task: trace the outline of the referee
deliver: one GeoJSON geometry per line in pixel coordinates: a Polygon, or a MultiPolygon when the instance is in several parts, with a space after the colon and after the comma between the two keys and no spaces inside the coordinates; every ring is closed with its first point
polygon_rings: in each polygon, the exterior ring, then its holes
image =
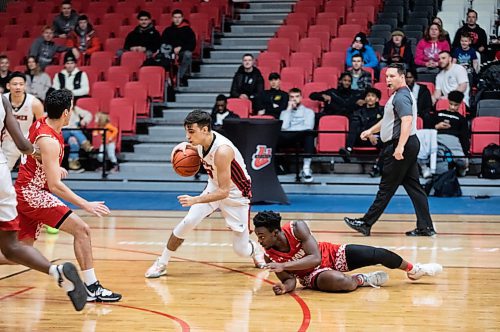
{"type": "Polygon", "coordinates": [[[350,227],[366,236],[370,235],[371,228],[382,214],[398,187],[402,184],[412,201],[417,217],[417,228],[411,231],[406,232],[406,236],[432,236],[436,234],[430,214],[427,197],[419,182],[419,175],[417,163],[417,155],[421,146],[416,134],[417,104],[405,81],[405,70],[401,64],[391,64],[386,73],[386,79],[388,87],[395,91],[386,103],[382,120],[369,129],[361,133],[361,139],[366,140],[372,135],[379,132],[383,145],[381,156],[383,163],[382,177],[376,198],[363,218],[344,218],[345,223],[350,227]]]}

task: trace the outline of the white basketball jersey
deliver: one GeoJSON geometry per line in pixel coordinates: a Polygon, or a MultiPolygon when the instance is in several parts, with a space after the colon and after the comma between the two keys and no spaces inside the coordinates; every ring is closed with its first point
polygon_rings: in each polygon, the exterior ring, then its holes
{"type": "MultiPolygon", "coordinates": [[[[29,133],[29,129],[34,121],[34,116],[32,108],[33,102],[35,98],[33,95],[26,93],[24,101],[20,107],[16,108],[12,107],[14,116],[18,122],[20,126],[22,132],[27,139],[29,133]]],[[[10,101],[10,92],[3,95],[10,101]]],[[[11,139],[7,132],[5,138],[11,139]]]]}
{"type": "Polygon", "coordinates": [[[217,176],[217,168],[214,161],[216,152],[219,147],[223,145],[227,145],[233,150],[234,158],[231,163],[231,179],[232,181],[229,196],[230,199],[235,199],[244,197],[249,199],[251,196],[251,180],[249,175],[247,172],[245,163],[241,154],[231,141],[222,135],[214,132],[214,139],[208,151],[204,155],[203,148],[200,144],[198,147],[198,153],[202,159],[203,166],[206,169],[209,176],[209,187],[219,187],[217,176]]]}
{"type": "MultiPolygon", "coordinates": [[[[6,113],[2,102],[0,100],[0,144],[4,142],[3,141],[4,133],[6,132],[5,125],[5,119],[6,113]]],[[[0,148],[0,163],[7,163],[7,160],[3,152],[3,149],[0,148]]]]}

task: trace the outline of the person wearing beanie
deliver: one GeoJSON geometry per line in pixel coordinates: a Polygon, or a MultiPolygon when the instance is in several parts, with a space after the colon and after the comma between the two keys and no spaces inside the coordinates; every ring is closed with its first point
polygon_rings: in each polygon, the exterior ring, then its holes
{"type": "Polygon", "coordinates": [[[54,31],[55,36],[61,38],[67,38],[68,34],[74,29],[77,24],[78,15],[76,11],[72,9],[72,5],[70,0],[64,0],[61,5],[61,13],[56,16],[53,21],[53,25],[54,31]]]}
{"type": "Polygon", "coordinates": [[[137,14],[138,23],[137,27],[128,34],[125,40],[124,49],[125,51],[129,51],[145,53],[147,58],[151,58],[153,54],[157,52],[160,46],[160,33],[157,31],[152,22],[151,15],[149,12],[142,10],[137,14]]]}
{"type": "Polygon", "coordinates": [[[403,31],[398,29],[397,29],[392,32],[391,39],[385,43],[383,53],[381,58],[380,65],[382,68],[387,66],[392,63],[400,63],[404,64],[407,69],[413,67],[413,55],[411,47],[411,43],[407,40],[403,31]]]}
{"type": "Polygon", "coordinates": [[[97,51],[101,50],[101,43],[95,32],[86,15],[80,15],[78,18],[78,23],[75,28],[68,36],[66,46],[73,48],[77,48],[84,57],[80,58],[84,61],[82,63],[90,59],[91,54],[97,51]]]}
{"type": "Polygon", "coordinates": [[[354,38],[351,47],[347,48],[346,59],[346,63],[347,67],[352,67],[352,56],[356,54],[360,54],[363,58],[364,62],[364,66],[372,68],[377,69],[379,65],[377,57],[374,49],[370,46],[366,36],[363,32],[359,32],[354,38]]]}

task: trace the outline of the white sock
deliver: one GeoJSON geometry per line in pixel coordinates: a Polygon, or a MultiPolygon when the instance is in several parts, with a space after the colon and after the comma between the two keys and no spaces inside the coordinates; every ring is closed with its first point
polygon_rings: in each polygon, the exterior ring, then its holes
{"type": "Polygon", "coordinates": [[[171,257],[174,252],[170,250],[166,247],[165,247],[163,251],[161,256],[159,258],[160,263],[167,265],[171,257]]]}
{"type": "Polygon", "coordinates": [[[73,283],[64,277],[63,270],[62,272],[63,266],[64,265],[51,265],[49,269],[49,275],[53,277],[56,282],[60,281],[59,280],[59,278],[60,274],[63,278],[63,280],[61,284],[61,287],[67,292],[73,291],[75,287],[73,283]]]}
{"type": "Polygon", "coordinates": [[[309,158],[304,158],[303,165],[303,169],[310,169],[311,164],[311,160],[313,159],[309,158]]]}
{"type": "Polygon", "coordinates": [[[95,274],[94,268],[93,268],[91,269],[90,269],[82,271],[84,281],[87,286],[94,284],[96,281],[97,283],[97,278],[95,274]]]}

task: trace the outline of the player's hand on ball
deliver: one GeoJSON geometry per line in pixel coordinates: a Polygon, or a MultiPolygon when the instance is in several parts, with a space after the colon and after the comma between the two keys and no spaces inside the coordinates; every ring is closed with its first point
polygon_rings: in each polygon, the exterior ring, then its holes
{"type": "Polygon", "coordinates": [[[196,198],[188,195],[181,195],[177,197],[179,202],[180,203],[182,207],[189,207],[195,204],[196,204],[196,198]]]}
{"type": "Polygon", "coordinates": [[[273,286],[273,291],[275,294],[276,295],[282,295],[286,293],[286,289],[284,285],[282,283],[278,283],[273,286]]]}
{"type": "Polygon", "coordinates": [[[266,269],[268,269],[272,272],[278,273],[284,271],[284,269],[283,264],[279,263],[269,263],[266,265],[266,269]]]}
{"type": "Polygon", "coordinates": [[[104,204],[106,202],[102,201],[97,201],[93,202],[88,202],[83,205],[82,208],[86,211],[94,215],[99,217],[104,216],[110,214],[110,211],[108,207],[104,204]]]}

